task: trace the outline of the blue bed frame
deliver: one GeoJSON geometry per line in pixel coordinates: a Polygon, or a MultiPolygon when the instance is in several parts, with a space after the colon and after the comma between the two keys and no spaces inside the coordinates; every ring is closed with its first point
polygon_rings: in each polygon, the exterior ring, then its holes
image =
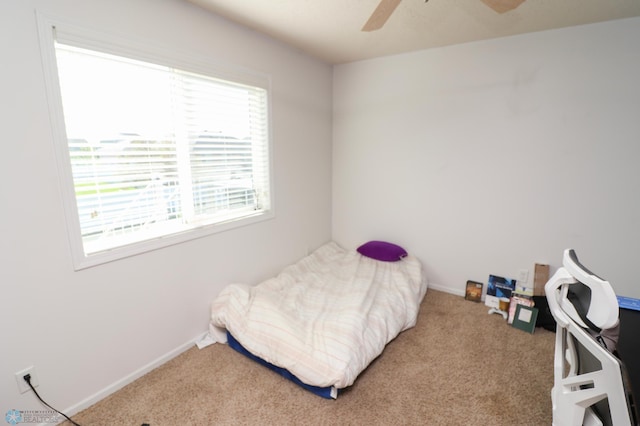
{"type": "Polygon", "coordinates": [[[334,399],[331,392],[335,392],[333,387],[319,387],[306,384],[301,381],[287,370],[283,368],[274,365],[254,355],[247,350],[227,331],[228,344],[231,348],[277,373],[283,377],[295,383],[305,389],[321,397],[328,399],[334,399]]]}

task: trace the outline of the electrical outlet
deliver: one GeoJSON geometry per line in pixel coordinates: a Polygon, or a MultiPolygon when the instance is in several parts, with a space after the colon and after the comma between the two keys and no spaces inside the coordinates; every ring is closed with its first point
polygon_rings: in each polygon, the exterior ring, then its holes
{"type": "Polygon", "coordinates": [[[28,384],[24,379],[25,374],[30,374],[31,378],[30,381],[33,387],[37,387],[39,383],[37,376],[35,372],[35,366],[31,366],[15,373],[15,377],[17,382],[20,393],[25,393],[31,389],[28,384]]]}
{"type": "Polygon", "coordinates": [[[529,274],[529,270],[525,269],[521,269],[519,272],[518,278],[517,281],[521,283],[527,283],[529,274]]]}

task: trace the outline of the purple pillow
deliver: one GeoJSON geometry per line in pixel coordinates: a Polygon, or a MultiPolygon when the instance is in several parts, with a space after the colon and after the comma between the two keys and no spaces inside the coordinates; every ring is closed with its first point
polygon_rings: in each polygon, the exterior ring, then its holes
{"type": "Polygon", "coordinates": [[[387,262],[398,261],[407,256],[409,254],[401,247],[391,243],[380,241],[370,241],[357,248],[357,251],[364,256],[378,260],[387,262]]]}

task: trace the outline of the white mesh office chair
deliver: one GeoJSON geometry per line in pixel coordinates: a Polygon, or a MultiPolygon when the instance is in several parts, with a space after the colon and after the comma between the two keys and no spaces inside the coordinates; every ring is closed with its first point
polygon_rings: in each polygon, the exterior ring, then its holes
{"type": "Polygon", "coordinates": [[[603,280],[581,265],[573,249],[568,249],[564,251],[563,264],[545,286],[545,291],[551,313],[557,322],[554,364],[554,385],[552,390],[553,426],[604,425],[624,426],[636,424],[631,405],[630,394],[625,390],[624,367],[614,353],[616,341],[605,341],[602,337],[607,331],[618,326],[619,305],[616,296],[609,282],[603,280]]]}

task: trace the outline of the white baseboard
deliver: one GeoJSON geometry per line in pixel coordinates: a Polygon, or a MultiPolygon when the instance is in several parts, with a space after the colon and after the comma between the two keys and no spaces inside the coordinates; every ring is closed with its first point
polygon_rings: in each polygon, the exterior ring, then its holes
{"type": "Polygon", "coordinates": [[[156,368],[195,346],[196,342],[200,341],[207,333],[205,332],[163,355],[159,357],[135,371],[94,394],[87,398],[63,411],[65,413],[72,416],[96,403],[146,374],[156,368]]]}
{"type": "Polygon", "coordinates": [[[465,293],[464,289],[460,289],[448,287],[433,283],[430,282],[428,285],[428,288],[460,296],[464,296],[466,294],[465,293]]]}

